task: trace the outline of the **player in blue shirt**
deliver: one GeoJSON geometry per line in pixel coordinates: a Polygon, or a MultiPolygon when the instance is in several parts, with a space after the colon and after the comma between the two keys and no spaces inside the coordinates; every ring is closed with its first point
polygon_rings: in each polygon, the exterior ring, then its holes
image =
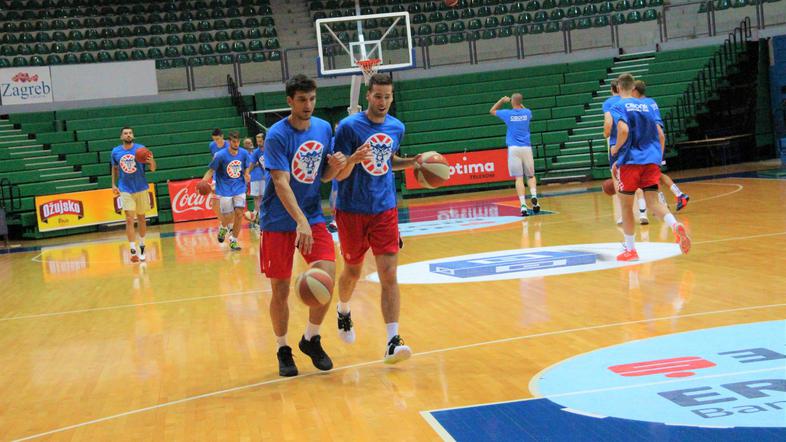
{"type": "MultiPolygon", "coordinates": [[[[260,256],[261,270],[271,281],[272,294],[270,308],[271,319],[278,346],[279,375],[284,376],[296,376],[298,372],[286,337],[288,329],[289,309],[287,305],[295,248],[299,249],[301,255],[310,266],[326,271],[333,280],[335,276],[335,251],[333,239],[327,230],[321,204],[320,185],[333,179],[346,163],[346,158],[341,154],[331,154],[332,129],[327,121],[312,116],[316,101],[316,81],[300,73],[286,82],[287,102],[291,110],[290,116],[270,126],[265,142],[265,165],[270,175],[262,202],[260,256]]],[[[314,366],[321,370],[330,370],[334,364],[321,346],[320,326],[329,307],[328,303],[318,307],[310,307],[308,323],[299,344],[300,350],[310,357],[314,366]]]]}
{"type": "Polygon", "coordinates": [[[230,249],[238,252],[241,248],[238,242],[242,218],[246,208],[246,184],[249,179],[248,170],[251,163],[250,156],[246,150],[240,148],[240,139],[238,131],[230,133],[229,148],[219,150],[213,158],[202,180],[209,182],[215,177],[216,187],[215,192],[218,197],[220,212],[220,224],[218,236],[218,241],[222,244],[228,231],[230,231],[230,249]]]}
{"type": "MultiPolygon", "coordinates": [[[[336,204],[338,196],[338,180],[334,179],[331,182],[331,190],[329,196],[329,205],[333,219],[327,226],[329,233],[336,233],[338,229],[337,224],[335,219],[336,213],[336,204]]],[[[338,127],[338,122],[334,126],[334,131],[336,131],[338,127]]],[[[333,144],[335,141],[335,137],[333,137],[333,144]]]]}
{"type": "Polygon", "coordinates": [[[150,204],[149,187],[145,177],[145,163],[149,166],[151,172],[156,170],[156,163],[152,153],[148,156],[146,163],[137,162],[135,157],[136,151],[144,146],[134,143],[133,129],[129,127],[122,127],[120,135],[123,144],[114,147],[111,153],[111,180],[112,190],[115,196],[120,196],[121,202],[126,218],[126,232],[130,250],[130,258],[132,262],[145,261],[144,251],[145,247],[144,240],[146,232],[146,222],[145,215],[151,208],[150,204]],[[136,237],[134,223],[135,217],[137,222],[139,231],[139,253],[137,256],[136,237]]]}
{"type": "Polygon", "coordinates": [[[633,261],[639,258],[635,248],[634,233],[635,229],[632,212],[634,195],[637,189],[643,190],[648,205],[658,217],[662,218],[673,230],[683,253],[690,251],[690,240],[685,229],[657,198],[658,185],[660,178],[660,165],[665,145],[665,136],[662,128],[658,123],[658,116],[649,105],[638,99],[632,97],[634,86],[634,79],[632,75],[625,73],[618,78],[618,86],[621,99],[610,111],[618,132],[616,143],[610,152],[618,157],[616,162],[619,184],[618,191],[622,205],[623,229],[625,240],[625,249],[616,259],[620,261],[633,261]]]}
{"type": "Polygon", "coordinates": [[[522,94],[514,93],[511,97],[505,96],[496,102],[490,110],[490,114],[501,119],[507,125],[506,142],[508,149],[508,167],[510,176],[514,178],[516,190],[520,203],[522,216],[529,216],[524,180],[524,176],[530,189],[532,207],[532,211],[535,215],[541,210],[538,203],[533,153],[530,138],[530,124],[532,120],[532,111],[524,107],[522,103],[522,94]],[[510,102],[512,109],[500,110],[501,105],[510,102]]]}
{"type": "Polygon", "coordinates": [[[348,156],[347,165],[336,177],[339,182],[336,209],[336,218],[342,255],[345,265],[339,280],[338,328],[340,337],[347,343],[354,343],[355,337],[349,303],[360,275],[365,255],[370,247],[374,256],[379,274],[381,287],[381,306],[387,332],[387,341],[384,359],[386,363],[396,363],[409,358],[413,352],[404,343],[399,334],[400,295],[397,280],[397,259],[400,246],[399,240],[397,202],[393,171],[416,166],[419,156],[404,159],[397,154],[405,132],[404,123],[388,114],[393,98],[393,83],[388,75],[376,73],[368,80],[366,97],[369,102],[366,111],[354,113],[340,122],[335,135],[335,151],[348,156]]]}
{"type": "Polygon", "coordinates": [[[264,157],[264,133],[258,133],[255,138],[257,145],[254,149],[253,141],[249,138],[244,140],[244,146],[251,155],[250,178],[250,194],[254,199],[254,209],[251,213],[251,218],[252,226],[259,226],[259,211],[267,177],[268,172],[265,168],[264,157]]]}
{"type": "MultiPolygon", "coordinates": [[[[668,175],[662,172],[660,184],[662,188],[669,188],[676,198],[676,210],[680,211],[688,204],[689,196],[683,193],[680,189],[668,175]]],[[[662,128],[664,127],[659,108],[655,100],[646,96],[646,83],[640,80],[636,80],[633,95],[636,98],[640,98],[652,108],[657,113],[658,123],[662,128]]],[[[665,159],[662,163],[665,167],[665,159]]]]}
{"type": "MultiPolygon", "coordinates": [[[[211,154],[211,159],[222,149],[229,148],[229,142],[225,140],[223,132],[220,128],[216,128],[211,135],[213,141],[209,143],[209,147],[211,154]]],[[[212,204],[213,210],[219,220],[221,219],[221,214],[219,204],[219,198],[213,193],[210,197],[212,200],[212,204]]],[[[211,181],[211,185],[215,192],[215,181],[211,181]]]]}
{"type": "MultiPolygon", "coordinates": [[[[620,99],[617,86],[617,79],[611,80],[611,97],[604,101],[602,108],[604,115],[604,137],[607,138],[609,150],[613,147],[616,142],[617,134],[617,129],[612,123],[612,118],[610,112],[611,109],[620,99]]],[[[639,216],[640,224],[645,225],[649,224],[646,203],[642,190],[638,190],[635,196],[639,206],[639,216]]],[[[613,202],[614,212],[617,216],[617,225],[621,225],[622,221],[619,197],[616,194],[612,196],[613,202]]],[[[614,166],[616,159],[609,153],[609,163],[612,170],[612,178],[615,188],[619,187],[614,166]]]]}

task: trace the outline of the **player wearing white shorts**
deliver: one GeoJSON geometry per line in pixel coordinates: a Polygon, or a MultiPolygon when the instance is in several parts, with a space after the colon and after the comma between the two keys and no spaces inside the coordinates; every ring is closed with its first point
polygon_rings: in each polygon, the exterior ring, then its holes
{"type": "Polygon", "coordinates": [[[214,157],[210,164],[208,171],[204,175],[203,180],[209,182],[215,174],[216,188],[216,194],[219,198],[220,212],[220,226],[217,240],[222,243],[229,230],[228,226],[232,225],[230,236],[230,248],[235,251],[241,249],[237,239],[239,235],[243,214],[246,208],[246,184],[250,179],[250,157],[247,151],[239,149],[240,141],[238,132],[231,132],[229,139],[229,148],[220,150],[214,157]]]}
{"type": "Polygon", "coordinates": [[[522,103],[522,94],[514,93],[511,97],[505,96],[496,102],[490,110],[490,114],[499,118],[504,121],[507,127],[506,142],[508,149],[508,167],[510,176],[514,178],[517,193],[521,206],[521,215],[526,217],[530,214],[527,205],[526,190],[524,180],[525,176],[530,190],[533,215],[540,211],[537,195],[534,162],[530,138],[530,123],[532,119],[532,111],[524,107],[522,103]],[[511,103],[512,109],[499,110],[504,103],[511,103]]]}

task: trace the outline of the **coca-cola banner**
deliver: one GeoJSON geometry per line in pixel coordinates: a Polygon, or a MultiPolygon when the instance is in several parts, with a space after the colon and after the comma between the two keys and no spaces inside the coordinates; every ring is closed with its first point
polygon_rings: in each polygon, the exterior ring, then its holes
{"type": "MultiPolygon", "coordinates": [[[[450,166],[450,177],[443,187],[505,181],[512,180],[508,172],[507,161],[507,149],[496,149],[492,150],[475,151],[443,155],[450,166]]],[[[414,174],[414,170],[410,168],[405,170],[405,178],[406,188],[411,190],[424,188],[418,182],[414,174]]]]}
{"type": "Polygon", "coordinates": [[[184,181],[169,181],[168,184],[172,213],[174,222],[179,222],[215,218],[217,218],[212,208],[213,201],[212,194],[207,196],[200,195],[197,189],[197,184],[201,179],[193,179],[184,181]]]}

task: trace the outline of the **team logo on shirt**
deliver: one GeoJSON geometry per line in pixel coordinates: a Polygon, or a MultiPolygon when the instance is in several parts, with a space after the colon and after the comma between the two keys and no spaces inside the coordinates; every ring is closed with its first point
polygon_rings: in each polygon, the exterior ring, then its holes
{"type": "Polygon", "coordinates": [[[134,155],[129,153],[122,156],[119,162],[119,166],[124,173],[131,174],[135,173],[137,170],[137,164],[134,155]]]}
{"type": "Polygon", "coordinates": [[[293,158],[291,168],[293,177],[298,181],[305,184],[311,184],[315,181],[322,160],[323,144],[315,140],[309,140],[300,145],[293,158]]]}
{"type": "Polygon", "coordinates": [[[374,159],[361,162],[363,167],[370,175],[379,176],[386,174],[390,168],[388,162],[393,152],[393,139],[385,133],[376,133],[365,141],[370,144],[374,159]]]}
{"type": "Polygon", "coordinates": [[[240,177],[242,173],[242,164],[240,160],[233,160],[227,165],[226,170],[227,175],[231,178],[236,179],[240,177]]]}

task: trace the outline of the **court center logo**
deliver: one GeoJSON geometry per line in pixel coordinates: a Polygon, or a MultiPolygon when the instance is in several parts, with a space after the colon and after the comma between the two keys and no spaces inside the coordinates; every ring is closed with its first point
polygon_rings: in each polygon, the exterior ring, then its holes
{"type": "Polygon", "coordinates": [[[576,413],[600,418],[611,417],[675,425],[721,427],[786,427],[786,321],[779,320],[706,329],[657,337],[605,348],[571,358],[543,371],[531,381],[530,390],[576,413]]]}
{"type": "MultiPolygon", "coordinates": [[[[642,242],[637,244],[640,260],[636,262],[621,262],[616,260],[616,256],[621,252],[621,245],[617,243],[584,244],[537,248],[499,251],[430,260],[399,266],[398,273],[399,284],[436,284],[478,282],[539,277],[603,270],[639,264],[673,257],[681,254],[679,246],[673,243],[654,243],[642,242]]],[[[369,275],[368,280],[379,281],[378,274],[369,275]]]]}
{"type": "Polygon", "coordinates": [[[373,156],[373,160],[362,161],[362,165],[364,170],[373,176],[380,176],[385,174],[389,171],[390,167],[388,163],[393,153],[393,140],[389,135],[382,133],[376,133],[365,141],[370,145],[373,156]]]}
{"type": "Polygon", "coordinates": [[[323,148],[323,144],[314,140],[309,140],[300,145],[295,154],[292,161],[291,168],[293,177],[299,182],[306,184],[311,184],[315,182],[322,159],[323,148]]]}
{"type": "Polygon", "coordinates": [[[121,158],[119,162],[120,167],[124,172],[128,174],[134,174],[137,170],[137,165],[134,154],[124,154],[121,158]]]}
{"type": "Polygon", "coordinates": [[[236,179],[240,177],[242,173],[242,164],[240,160],[231,160],[226,167],[226,172],[229,177],[233,179],[236,179]]]}

